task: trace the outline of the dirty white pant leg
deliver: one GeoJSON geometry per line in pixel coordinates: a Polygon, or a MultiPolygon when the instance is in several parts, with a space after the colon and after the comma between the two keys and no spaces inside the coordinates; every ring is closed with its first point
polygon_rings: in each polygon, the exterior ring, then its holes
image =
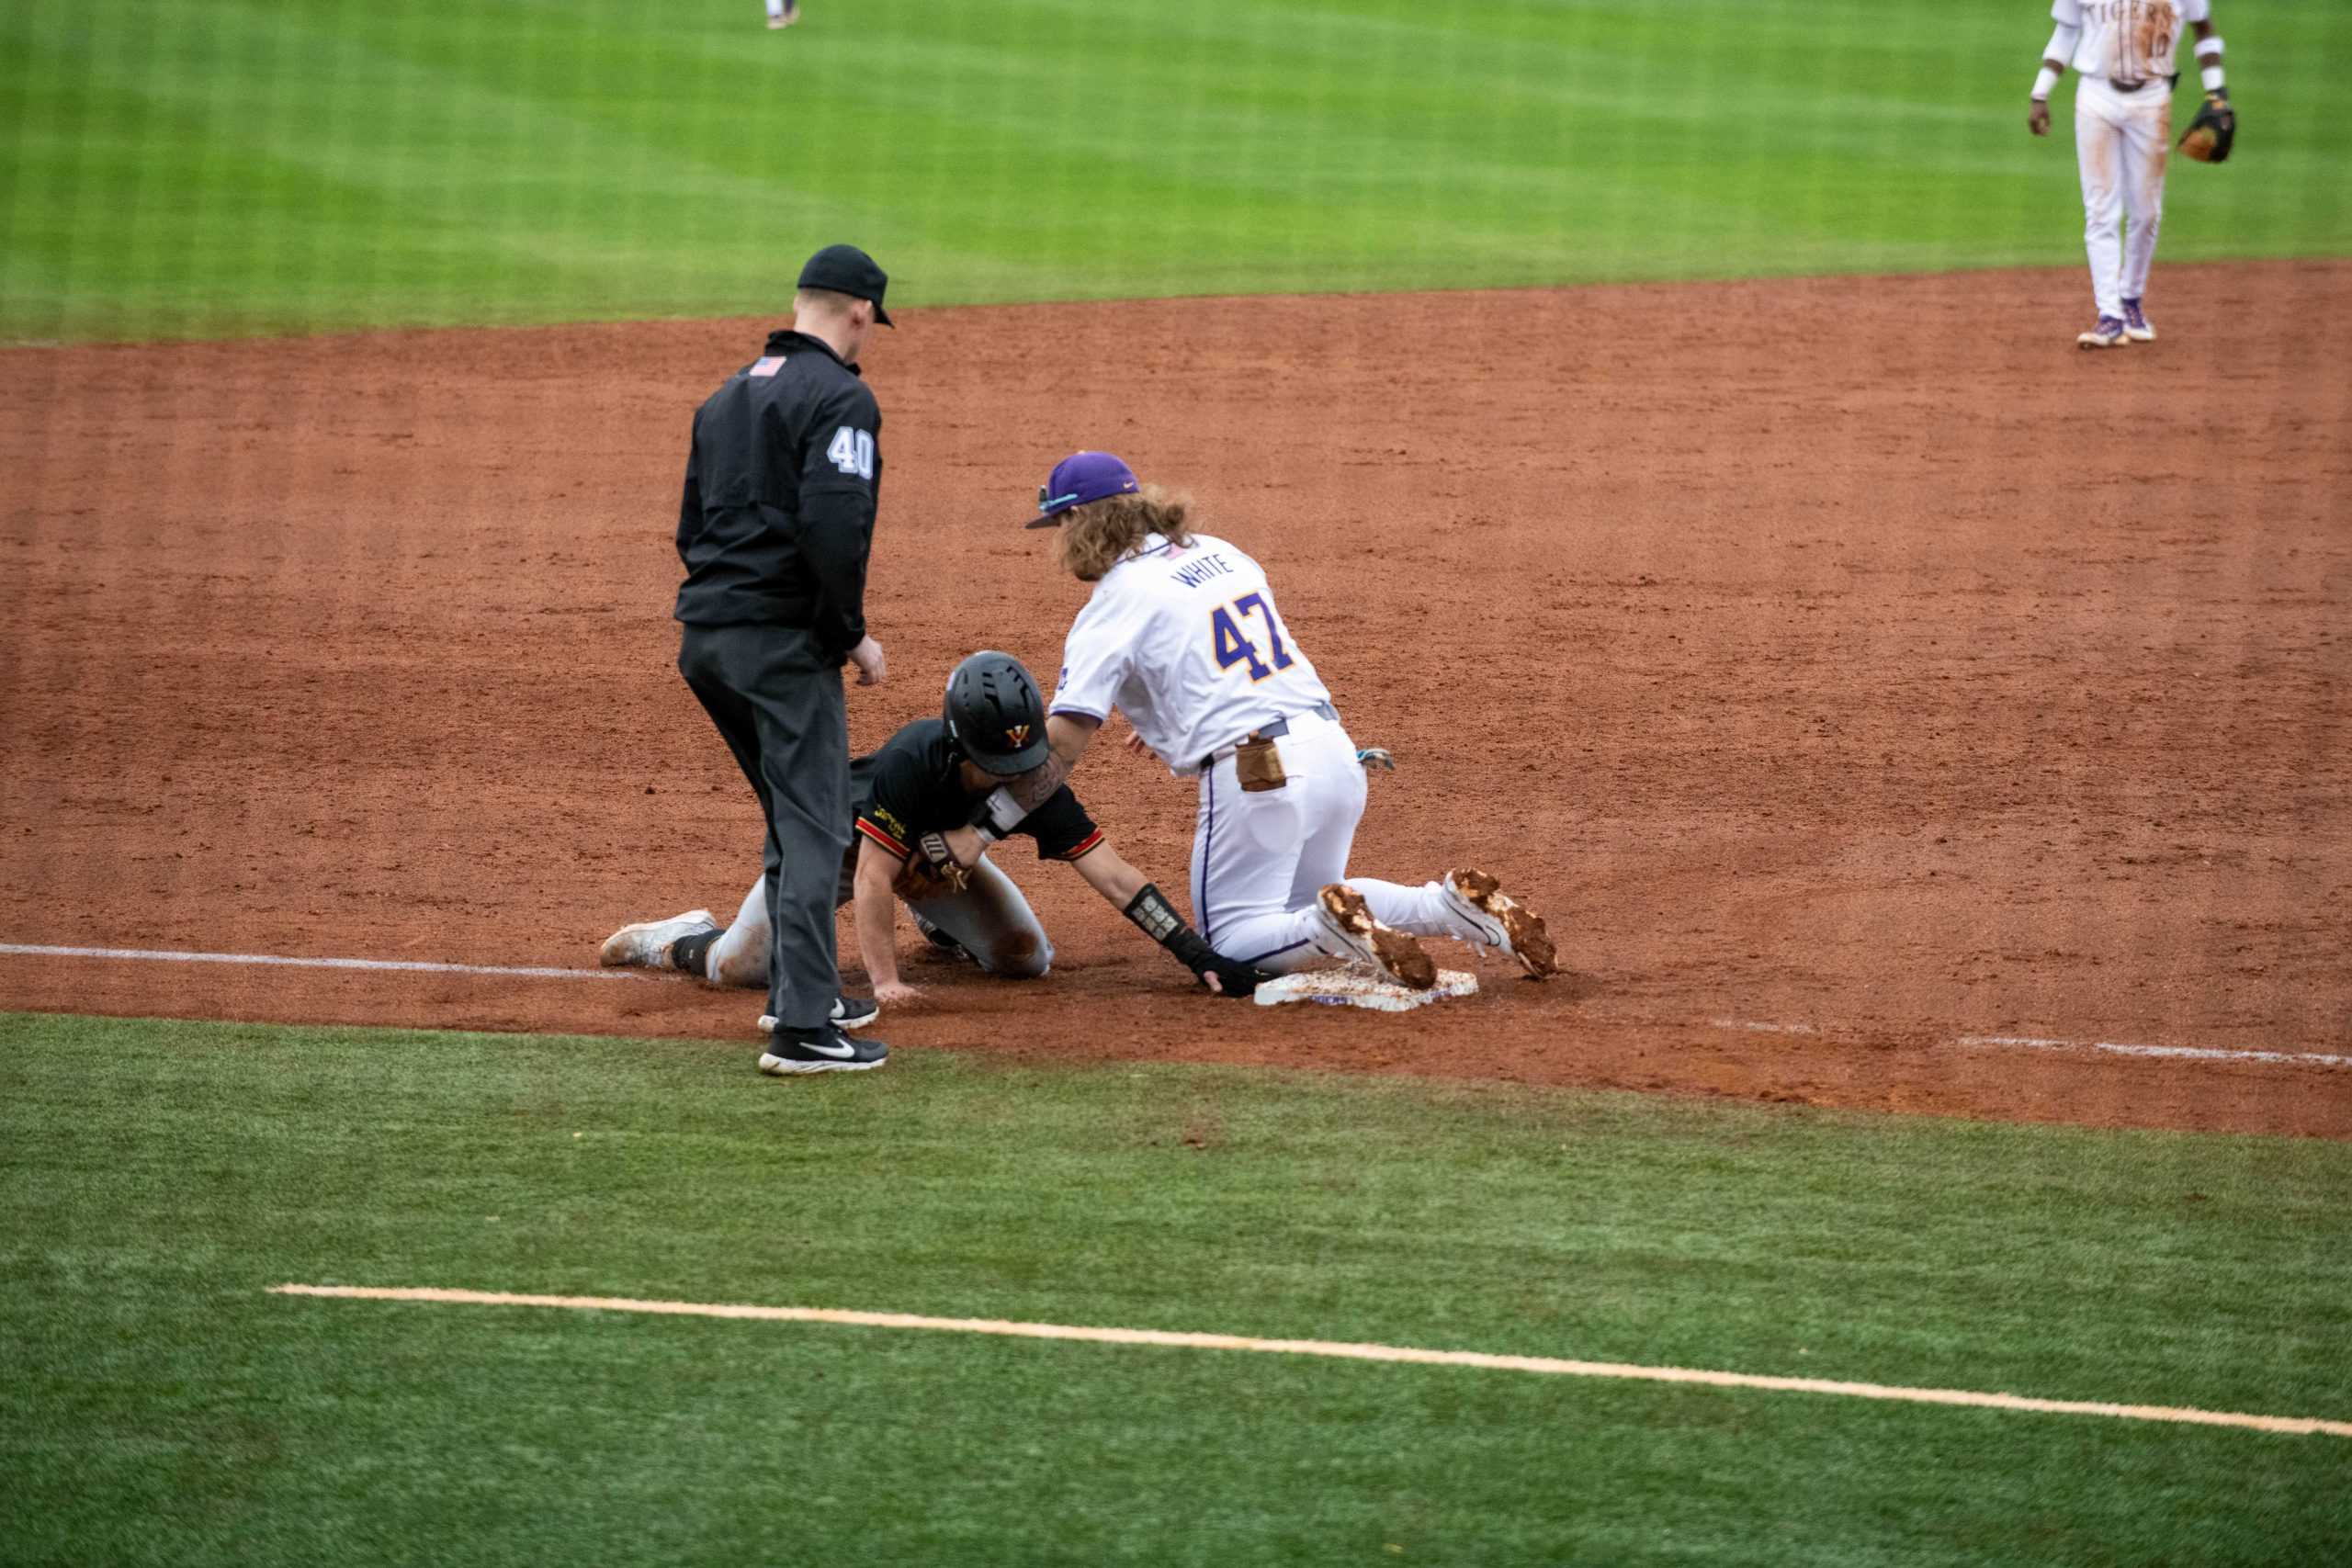
{"type": "Polygon", "coordinates": [[[923,919],[960,943],[986,972],[1009,978],[1039,978],[1049,971],[1054,951],[1044,929],[1016,884],[984,855],[972,869],[967,891],[908,906],[923,919]]]}

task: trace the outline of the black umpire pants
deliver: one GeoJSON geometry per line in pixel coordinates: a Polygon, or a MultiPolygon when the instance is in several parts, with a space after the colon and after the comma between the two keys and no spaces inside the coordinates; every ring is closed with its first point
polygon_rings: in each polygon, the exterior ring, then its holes
{"type": "Polygon", "coordinates": [[[688,626],[684,626],[678,664],[682,675],[711,717],[759,797],[766,825],[764,853],[765,889],[771,932],[769,1011],[785,1027],[818,1029],[828,1022],[839,993],[834,914],[837,880],[851,835],[848,749],[844,694],[839,660],[827,656],[808,630],[763,625],[688,626]]]}

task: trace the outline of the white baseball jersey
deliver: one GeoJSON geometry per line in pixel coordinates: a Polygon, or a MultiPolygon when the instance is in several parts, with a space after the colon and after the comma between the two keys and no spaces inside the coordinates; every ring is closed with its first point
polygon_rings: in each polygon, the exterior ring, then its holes
{"type": "Polygon", "coordinates": [[[2059,26],[2082,28],[2071,63],[2082,76],[2140,83],[2177,74],[2178,36],[2189,23],[2211,20],[2211,0],[2053,0],[2051,15],[2059,26]]]}
{"type": "Polygon", "coordinates": [[[1069,634],[1051,712],[1104,720],[1114,707],[1125,715],[1148,745],[1179,774],[1196,773],[1203,758],[1272,720],[1329,702],[1329,693],[1279,615],[1264,572],[1254,559],[1227,542],[1199,534],[1181,548],[1155,534],[1102,576],[1069,634]]]}

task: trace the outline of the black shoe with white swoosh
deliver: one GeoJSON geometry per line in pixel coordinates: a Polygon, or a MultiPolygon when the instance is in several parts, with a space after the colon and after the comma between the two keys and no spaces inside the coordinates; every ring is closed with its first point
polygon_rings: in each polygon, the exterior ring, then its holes
{"type": "Polygon", "coordinates": [[[882,1066],[888,1059],[888,1045],[877,1040],[853,1038],[830,1023],[820,1029],[778,1029],[773,1036],[771,1049],[758,1058],[759,1071],[773,1076],[789,1076],[842,1071],[864,1071],[882,1066]]]}

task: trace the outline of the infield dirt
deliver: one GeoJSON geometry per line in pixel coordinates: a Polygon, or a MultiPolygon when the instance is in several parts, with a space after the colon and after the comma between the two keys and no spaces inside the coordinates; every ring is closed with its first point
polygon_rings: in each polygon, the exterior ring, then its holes
{"type": "MultiPolygon", "coordinates": [[[[1019,524],[1050,463],[1076,446],[1108,446],[1199,502],[1203,525],[1260,557],[1359,743],[1388,746],[1353,863],[1398,880],[1484,865],[1547,913],[1569,973],[1544,986],[1489,964],[1481,997],[1399,1017],[1215,1003],[1064,869],[1008,855],[1058,947],[1046,982],[1005,985],[916,956],[930,1005],[885,1019],[890,1041],[1075,1060],[1153,1056],[1656,1089],[1974,1116],[2352,1136],[2352,1070],[1962,1048],[1968,1034],[2352,1054],[2352,264],[2165,267],[2154,344],[2077,354],[2083,288],[2073,271],[1577,290],[910,310],[869,355],[888,464],[868,608],[893,678],[851,697],[855,747],[930,711],[956,658],[994,645],[1049,674],[1082,593],[1019,524]]],[[[710,385],[757,353],[767,322],[738,321],[0,353],[6,802],[0,802],[0,942],[585,966],[613,926],[702,904],[730,911],[757,867],[759,823],[750,793],[673,671],[672,531],[689,413],[710,385]]],[[[748,1093],[758,998],[665,977],[603,984],[3,957],[0,1009],[742,1039],[748,1093]]],[[[1074,782],[1123,852],[1173,892],[1187,881],[1193,787],[1102,744],[1074,782]]]]}

